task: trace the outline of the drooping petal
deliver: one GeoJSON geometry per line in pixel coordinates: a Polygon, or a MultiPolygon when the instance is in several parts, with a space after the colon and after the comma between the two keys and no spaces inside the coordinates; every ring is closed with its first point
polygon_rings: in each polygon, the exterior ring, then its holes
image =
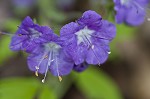
{"type": "Polygon", "coordinates": [[[77,65],[74,64],[74,65],[73,69],[78,72],[81,72],[88,68],[90,66],[88,64],[84,62],[84,63],[77,65]]]}
{"type": "Polygon", "coordinates": [[[70,73],[73,67],[73,63],[74,64],[72,60],[66,55],[65,51],[63,51],[62,47],[56,43],[54,42],[48,42],[50,43],[46,43],[37,49],[38,53],[31,54],[28,58],[28,62],[29,68],[33,71],[35,71],[43,74],[44,73],[45,75],[44,80],[46,76],[48,70],[50,70],[53,75],[55,76],[59,76],[66,75],[70,73]]]}
{"type": "Polygon", "coordinates": [[[48,60],[49,59],[45,58],[47,54],[48,53],[39,52],[39,54],[31,54],[29,55],[27,61],[28,59],[27,63],[28,61],[28,66],[31,71],[37,71],[37,66],[38,68],[38,73],[44,74],[46,70],[48,62],[48,60]]]}

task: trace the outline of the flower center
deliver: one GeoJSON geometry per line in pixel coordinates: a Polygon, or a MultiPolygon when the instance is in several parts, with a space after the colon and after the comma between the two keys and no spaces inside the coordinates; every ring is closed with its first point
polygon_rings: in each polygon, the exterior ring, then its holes
{"type": "MultiPolygon", "coordinates": [[[[61,46],[53,42],[49,42],[51,43],[46,43],[44,46],[45,51],[38,65],[39,66],[34,67],[36,68],[36,72],[35,73],[37,77],[38,75],[38,70],[41,63],[44,59],[48,59],[46,68],[44,78],[43,77],[42,81],[44,84],[47,74],[48,70],[52,63],[53,62],[55,61],[57,63],[57,56],[59,55],[59,51],[61,47],[61,46]]],[[[59,80],[61,81],[62,79],[59,73],[58,66],[57,64],[56,68],[57,68],[57,72],[59,80]]]]}
{"type": "Polygon", "coordinates": [[[120,0],[121,4],[124,5],[129,5],[127,4],[131,1],[129,0],[120,0]]]}
{"type": "Polygon", "coordinates": [[[31,33],[31,38],[40,38],[38,37],[42,34],[40,32],[32,28],[29,29],[29,30],[31,33]]]}
{"type": "Polygon", "coordinates": [[[44,48],[48,51],[54,50],[52,51],[57,52],[61,47],[61,46],[53,42],[49,42],[51,43],[46,43],[44,47],[46,47],[44,48]]]}
{"type": "Polygon", "coordinates": [[[96,31],[92,30],[91,30],[86,27],[81,30],[75,33],[77,36],[77,43],[78,45],[83,42],[84,44],[91,45],[88,43],[91,43],[91,35],[96,31]]]}

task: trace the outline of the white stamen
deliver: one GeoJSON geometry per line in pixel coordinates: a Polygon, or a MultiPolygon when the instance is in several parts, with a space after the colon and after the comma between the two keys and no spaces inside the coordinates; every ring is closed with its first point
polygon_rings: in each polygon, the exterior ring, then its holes
{"type": "Polygon", "coordinates": [[[36,70],[40,69],[39,68],[39,66],[35,66],[36,70]]]}
{"type": "Polygon", "coordinates": [[[130,1],[128,0],[120,0],[120,3],[123,5],[128,5],[130,1]]]}
{"type": "Polygon", "coordinates": [[[49,57],[48,62],[46,67],[46,71],[43,79],[42,80],[43,84],[44,83],[46,78],[49,67],[51,65],[52,59],[51,61],[52,55],[50,55],[54,52],[52,50],[49,54],[49,57]]]}
{"type": "Polygon", "coordinates": [[[45,79],[42,79],[42,83],[46,82],[45,81],[45,79]]]}
{"type": "Polygon", "coordinates": [[[86,35],[83,34],[87,41],[91,47],[93,53],[96,58],[97,58],[98,64],[100,67],[100,62],[98,57],[94,50],[92,49],[94,49],[94,45],[92,45],[92,44],[88,38],[87,39],[86,35]]]}
{"type": "Polygon", "coordinates": [[[43,56],[42,57],[42,58],[38,64],[39,65],[35,66],[36,72],[35,70],[35,75],[38,76],[38,72],[40,65],[45,58],[46,55],[47,57],[47,52],[45,52],[43,56]]]}
{"type": "Polygon", "coordinates": [[[92,45],[91,48],[94,49],[94,45],[92,45]]]}
{"type": "Polygon", "coordinates": [[[53,59],[50,61],[53,62],[55,60],[53,59]]]}
{"type": "Polygon", "coordinates": [[[108,52],[108,54],[111,54],[111,52],[108,52]]]}
{"type": "Polygon", "coordinates": [[[60,82],[62,81],[62,77],[60,76],[58,67],[57,56],[55,56],[56,62],[57,74],[58,78],[60,82]]]}
{"type": "Polygon", "coordinates": [[[77,42],[78,46],[81,42],[85,43],[84,36],[85,36],[89,39],[92,37],[90,35],[96,31],[92,30],[91,30],[86,27],[83,29],[82,29],[74,34],[78,35],[77,36],[77,42]]]}
{"type": "Polygon", "coordinates": [[[0,34],[8,35],[9,36],[13,36],[14,34],[3,32],[0,31],[0,34]]]}
{"type": "Polygon", "coordinates": [[[58,76],[59,81],[61,82],[62,81],[62,77],[60,76],[58,76]]]}

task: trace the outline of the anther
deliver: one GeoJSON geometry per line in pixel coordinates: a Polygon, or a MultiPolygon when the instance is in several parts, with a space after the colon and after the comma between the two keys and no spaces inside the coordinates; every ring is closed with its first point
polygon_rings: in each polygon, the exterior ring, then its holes
{"type": "Polygon", "coordinates": [[[43,58],[46,59],[48,58],[48,55],[47,55],[43,58]]]}
{"type": "Polygon", "coordinates": [[[46,82],[45,81],[45,79],[42,79],[42,83],[46,82]]]}
{"type": "Polygon", "coordinates": [[[59,81],[61,82],[62,81],[62,77],[60,76],[58,76],[59,81]]]}
{"type": "Polygon", "coordinates": [[[35,66],[36,70],[38,70],[40,68],[37,66],[35,66]]]}
{"type": "Polygon", "coordinates": [[[18,34],[18,36],[22,36],[22,34],[18,34]]]}
{"type": "Polygon", "coordinates": [[[111,54],[111,52],[108,52],[108,54],[111,54]]]}
{"type": "Polygon", "coordinates": [[[13,36],[14,34],[3,32],[0,31],[0,34],[8,35],[9,36],[13,36]]]}
{"type": "Polygon", "coordinates": [[[35,73],[36,76],[38,76],[38,70],[36,70],[35,73]]]}
{"type": "MultiPolygon", "coordinates": [[[[48,63],[47,64],[45,74],[43,80],[42,78],[42,83],[44,83],[47,75],[48,69],[51,64],[52,60],[51,59],[52,55],[51,57],[52,52],[50,52],[49,55],[48,63]]],[[[48,56],[47,54],[46,56],[48,56]]]]}
{"type": "Polygon", "coordinates": [[[94,45],[92,45],[91,48],[94,49],[94,45]]]}
{"type": "Polygon", "coordinates": [[[38,76],[38,72],[39,68],[38,66],[35,66],[36,72],[35,70],[35,75],[38,76]]]}

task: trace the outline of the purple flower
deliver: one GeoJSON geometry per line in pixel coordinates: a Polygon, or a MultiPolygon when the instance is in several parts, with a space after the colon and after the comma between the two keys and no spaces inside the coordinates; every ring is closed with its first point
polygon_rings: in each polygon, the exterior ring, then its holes
{"type": "Polygon", "coordinates": [[[73,68],[73,64],[75,64],[70,59],[65,52],[63,48],[59,43],[59,38],[57,39],[58,41],[55,41],[55,39],[50,40],[48,43],[43,43],[45,44],[40,45],[36,51],[39,53],[35,54],[30,54],[28,58],[28,65],[30,70],[35,71],[36,76],[38,76],[38,73],[45,74],[44,79],[41,81],[44,83],[48,70],[52,71],[51,72],[54,76],[58,76],[60,81],[62,80],[61,76],[69,74],[73,68]]]}
{"type": "Polygon", "coordinates": [[[74,64],[74,65],[73,69],[78,72],[82,72],[83,71],[89,67],[89,64],[88,64],[84,62],[84,63],[77,65],[74,64]]]}
{"type": "Polygon", "coordinates": [[[142,24],[144,21],[146,14],[146,8],[148,4],[148,0],[114,0],[116,13],[115,20],[116,18],[116,22],[120,24],[120,23],[124,22],[130,25],[136,26],[142,24]]]}
{"type": "Polygon", "coordinates": [[[32,19],[28,16],[23,20],[23,21],[20,26],[19,26],[17,31],[13,37],[12,36],[12,40],[10,44],[10,49],[16,51],[20,50],[24,50],[29,53],[33,52],[37,46],[38,46],[43,43],[48,42],[48,39],[52,39],[56,38],[56,35],[55,34],[51,35],[48,34],[53,33],[53,32],[49,27],[45,26],[40,26],[37,24],[33,23],[32,19]]]}
{"type": "Polygon", "coordinates": [[[100,15],[93,11],[89,10],[89,11],[84,12],[82,17],[77,20],[76,22],[72,22],[63,26],[60,32],[60,39],[64,41],[63,45],[65,50],[72,58],[75,63],[75,65],[79,65],[85,62],[89,64],[99,64],[99,65],[105,62],[107,59],[110,52],[109,44],[113,38],[114,38],[116,33],[116,29],[115,25],[107,21],[102,19],[100,15]]]}

